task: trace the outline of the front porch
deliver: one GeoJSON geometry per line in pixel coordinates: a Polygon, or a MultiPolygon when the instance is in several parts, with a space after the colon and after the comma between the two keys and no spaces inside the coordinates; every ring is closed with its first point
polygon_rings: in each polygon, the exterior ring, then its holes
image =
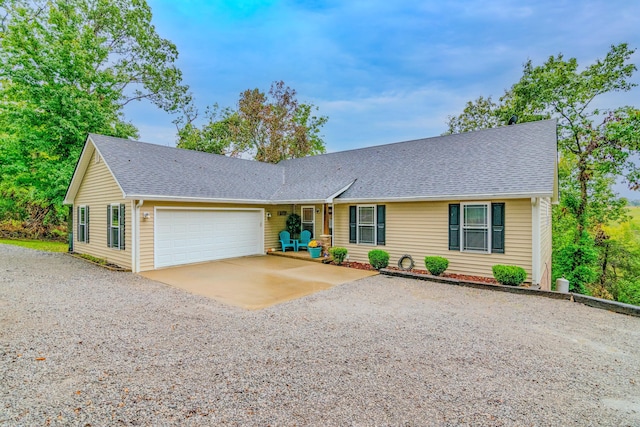
{"type": "Polygon", "coordinates": [[[331,256],[326,256],[328,257],[321,256],[317,258],[311,258],[310,254],[305,250],[300,250],[296,252],[294,251],[285,251],[287,252],[277,251],[269,252],[266,254],[270,255],[289,258],[292,259],[302,260],[315,262],[320,263],[329,263],[333,260],[331,256]]]}

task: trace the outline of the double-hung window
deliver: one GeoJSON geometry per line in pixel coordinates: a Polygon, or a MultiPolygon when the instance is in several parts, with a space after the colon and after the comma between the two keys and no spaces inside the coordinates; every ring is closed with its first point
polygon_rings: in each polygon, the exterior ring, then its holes
{"type": "Polygon", "coordinates": [[[449,205],[449,249],[469,252],[490,253],[504,253],[505,227],[505,203],[470,202],[466,203],[449,205]]]}
{"type": "Polygon", "coordinates": [[[484,203],[480,204],[462,204],[463,215],[462,228],[462,250],[466,251],[489,252],[490,243],[489,222],[489,203],[484,203]]]}
{"type": "Polygon", "coordinates": [[[358,206],[357,219],[358,227],[357,244],[368,244],[375,245],[376,241],[375,236],[375,206],[358,206]]]}
{"type": "Polygon", "coordinates": [[[80,242],[89,243],[89,206],[79,206],[77,209],[77,241],[80,242]]]}
{"type": "Polygon", "coordinates": [[[107,246],[111,248],[123,250],[125,249],[125,244],[124,240],[125,232],[125,204],[112,204],[107,206],[107,246]]]}
{"type": "Polygon", "coordinates": [[[367,245],[385,245],[385,238],[386,232],[385,228],[386,210],[386,205],[355,205],[349,207],[349,242],[352,243],[367,245]]]}

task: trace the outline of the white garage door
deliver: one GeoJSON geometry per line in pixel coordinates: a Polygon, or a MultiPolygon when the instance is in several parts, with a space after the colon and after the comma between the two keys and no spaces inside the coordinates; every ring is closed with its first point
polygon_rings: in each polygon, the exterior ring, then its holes
{"type": "Polygon", "coordinates": [[[251,255],[264,253],[263,240],[262,212],[253,210],[183,210],[157,209],[155,219],[155,268],[251,255]]]}

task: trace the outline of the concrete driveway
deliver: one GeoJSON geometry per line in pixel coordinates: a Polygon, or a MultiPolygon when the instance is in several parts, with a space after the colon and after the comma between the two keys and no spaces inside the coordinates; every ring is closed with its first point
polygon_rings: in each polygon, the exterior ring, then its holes
{"type": "Polygon", "coordinates": [[[274,256],[253,256],[168,268],[140,273],[142,276],[200,295],[215,299],[227,304],[253,310],[270,306],[317,292],[344,283],[375,275],[376,272],[366,271],[274,256]]]}

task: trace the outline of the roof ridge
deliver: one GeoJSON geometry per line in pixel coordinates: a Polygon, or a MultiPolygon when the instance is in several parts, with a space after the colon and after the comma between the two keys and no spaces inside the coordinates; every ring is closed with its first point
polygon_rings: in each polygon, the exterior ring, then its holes
{"type": "Polygon", "coordinates": [[[529,122],[519,123],[512,125],[504,125],[491,128],[478,129],[471,131],[452,134],[446,134],[435,136],[407,140],[363,147],[349,149],[347,150],[337,151],[310,156],[285,160],[278,163],[279,164],[296,161],[303,159],[333,155],[335,155],[363,150],[369,150],[403,144],[413,143],[422,141],[433,140],[460,135],[467,135],[499,130],[507,128],[515,128],[535,124],[540,124],[544,122],[555,121],[557,122],[557,119],[551,118],[552,119],[538,120],[529,122]]]}

